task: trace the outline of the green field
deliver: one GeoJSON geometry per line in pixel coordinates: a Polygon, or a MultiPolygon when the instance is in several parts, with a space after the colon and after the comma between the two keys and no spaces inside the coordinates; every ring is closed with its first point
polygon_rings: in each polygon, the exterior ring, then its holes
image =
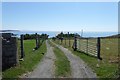
{"type": "MultiPolygon", "coordinates": [[[[78,56],[85,61],[88,65],[89,66],[92,68],[99,78],[113,78],[118,77],[118,39],[116,38],[104,38],[106,39],[101,39],[101,51],[100,55],[101,53],[102,60],[100,61],[99,62],[97,58],[86,55],[84,53],[76,51],[73,51],[72,47],[71,47],[74,41],[75,40],[70,40],[70,47],[68,46],[69,44],[69,40],[66,40],[66,44],[65,46],[65,41],[64,39],[62,43],[61,43],[57,40],[53,42],[55,42],[62,45],[72,51],[73,53],[74,54],[78,56]],[[100,66],[97,66],[98,65],[100,66]]],[[[93,41],[94,43],[94,40],[93,41]]]]}
{"type": "MultiPolygon", "coordinates": [[[[37,65],[39,63],[43,56],[41,53],[45,53],[47,49],[46,50],[46,46],[45,41],[44,41],[39,49],[35,51],[33,51],[33,49],[35,46],[35,40],[24,40],[24,50],[25,54],[24,61],[19,61],[19,64],[18,62],[17,66],[11,68],[6,70],[3,72],[2,73],[2,77],[5,78],[17,78],[24,73],[26,73],[33,70],[37,65]]],[[[18,40],[18,53],[20,59],[20,43],[18,40]]]]}
{"type": "Polygon", "coordinates": [[[55,75],[57,78],[66,77],[70,77],[71,72],[70,67],[70,62],[69,61],[63,52],[57,47],[53,44],[54,43],[49,42],[50,44],[53,48],[54,53],[56,57],[55,64],[55,68],[56,66],[55,71],[55,75]]]}
{"type": "Polygon", "coordinates": [[[109,62],[114,61],[112,62],[117,62],[118,58],[118,38],[110,38],[106,39],[101,39],[101,57],[104,59],[105,63],[106,61],[109,62]]]}

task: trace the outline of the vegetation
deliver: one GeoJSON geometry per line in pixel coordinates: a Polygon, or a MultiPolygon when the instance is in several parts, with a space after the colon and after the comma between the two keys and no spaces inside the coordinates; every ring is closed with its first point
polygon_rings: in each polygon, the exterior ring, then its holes
{"type": "Polygon", "coordinates": [[[52,38],[53,40],[60,39],[61,40],[71,38],[69,39],[74,38],[74,36],[80,37],[80,35],[76,33],[76,34],[69,33],[71,34],[66,33],[66,34],[62,32],[60,33],[56,36],[52,38]]]}
{"type": "Polygon", "coordinates": [[[112,64],[108,62],[100,61],[97,60],[97,58],[85,55],[85,54],[81,52],[82,53],[75,51],[71,50],[73,53],[74,54],[78,56],[85,61],[88,65],[89,66],[92,68],[99,78],[114,78],[118,76],[117,73],[118,69],[118,65],[116,64],[112,64]],[[99,67],[97,67],[97,65],[98,63],[99,67]]]}
{"type": "Polygon", "coordinates": [[[24,36],[24,40],[31,39],[35,39],[36,37],[36,35],[38,35],[39,38],[42,39],[47,39],[48,37],[48,35],[47,34],[43,34],[39,35],[39,34],[25,34],[24,36]]]}
{"type": "Polygon", "coordinates": [[[72,51],[72,53],[78,56],[86,62],[88,66],[90,66],[92,68],[99,78],[114,78],[118,77],[119,70],[118,69],[118,61],[119,63],[118,59],[119,61],[118,56],[118,38],[103,38],[105,39],[101,39],[101,54],[102,60],[100,61],[98,61],[98,59],[94,57],[89,56],[81,52],[75,51],[73,50],[71,46],[72,46],[74,40],[70,40],[71,44],[70,42],[70,48],[69,45],[69,40],[66,40],[66,46],[65,43],[65,39],[62,44],[61,44],[59,40],[53,41],[55,42],[62,45],[63,46],[67,48],[72,51]],[[98,65],[100,66],[97,66],[98,65]]]}
{"type": "Polygon", "coordinates": [[[56,66],[55,71],[55,76],[58,77],[70,77],[71,72],[70,67],[70,62],[69,61],[63,52],[57,47],[52,43],[50,43],[54,48],[54,52],[56,57],[55,66],[56,66]]]}
{"type": "MultiPolygon", "coordinates": [[[[24,73],[26,73],[33,70],[37,65],[40,61],[42,59],[43,55],[42,53],[45,53],[47,49],[46,48],[45,40],[39,49],[35,51],[33,51],[33,49],[35,46],[35,40],[24,40],[24,46],[25,54],[24,61],[19,61],[19,63],[14,67],[10,67],[12,68],[8,69],[2,73],[2,77],[5,78],[17,78],[24,73]]],[[[19,49],[18,47],[19,55],[20,57],[20,46],[18,43],[19,49]]]]}

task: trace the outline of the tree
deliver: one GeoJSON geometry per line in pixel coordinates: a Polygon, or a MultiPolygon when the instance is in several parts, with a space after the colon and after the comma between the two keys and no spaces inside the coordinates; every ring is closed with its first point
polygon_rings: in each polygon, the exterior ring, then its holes
{"type": "MultiPolygon", "coordinates": [[[[24,40],[31,39],[35,39],[36,38],[36,34],[26,34],[24,36],[24,40]]],[[[50,35],[44,34],[40,34],[42,35],[37,34],[41,39],[48,39],[48,36],[50,35]]]]}
{"type": "MultiPolygon", "coordinates": [[[[55,37],[59,39],[64,38],[69,38],[67,37],[71,38],[74,38],[75,34],[72,34],[72,33],[68,35],[69,34],[65,34],[62,32],[60,33],[55,37]]],[[[80,37],[80,35],[78,34],[75,35],[78,37],[80,37]]]]}

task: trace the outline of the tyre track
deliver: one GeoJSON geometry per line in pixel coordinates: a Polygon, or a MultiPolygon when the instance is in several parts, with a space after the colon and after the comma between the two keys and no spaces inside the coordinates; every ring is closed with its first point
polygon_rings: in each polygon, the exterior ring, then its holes
{"type": "Polygon", "coordinates": [[[37,68],[34,69],[33,72],[30,73],[22,77],[25,78],[54,78],[55,76],[54,77],[55,72],[54,74],[54,69],[55,67],[54,62],[56,58],[53,52],[53,50],[51,46],[49,45],[48,41],[46,41],[47,51],[47,52],[40,63],[38,64],[37,68]]]}
{"type": "Polygon", "coordinates": [[[58,45],[54,43],[51,41],[54,45],[55,44],[58,48],[62,50],[70,62],[72,74],[71,73],[73,79],[74,78],[97,78],[96,74],[92,72],[94,71],[90,70],[92,69],[88,67],[84,62],[84,61],[77,56],[72,54],[72,52],[65,48],[60,45],[58,45]]]}

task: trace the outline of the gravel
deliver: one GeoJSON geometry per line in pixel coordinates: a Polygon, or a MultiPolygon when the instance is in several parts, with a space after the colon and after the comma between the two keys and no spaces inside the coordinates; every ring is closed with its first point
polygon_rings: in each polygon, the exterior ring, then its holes
{"type": "Polygon", "coordinates": [[[54,69],[55,67],[54,63],[55,59],[55,55],[54,55],[52,47],[48,44],[48,41],[46,41],[47,48],[47,52],[40,63],[38,64],[37,68],[34,69],[33,72],[31,72],[23,76],[25,77],[22,78],[54,78],[54,69]]]}
{"type": "MultiPolygon", "coordinates": [[[[47,40],[46,42],[47,48],[47,52],[44,56],[42,60],[38,65],[37,68],[35,68],[32,72],[28,72],[30,73],[24,75],[22,78],[55,78],[55,67],[54,62],[56,58],[53,52],[53,47],[50,46],[47,40]]],[[[77,56],[73,54],[72,53],[71,51],[65,48],[60,45],[58,45],[54,43],[58,48],[62,50],[70,62],[71,70],[71,77],[69,78],[97,78],[96,74],[93,72],[91,68],[87,66],[85,62],[77,56]]]]}
{"type": "Polygon", "coordinates": [[[71,73],[73,79],[74,78],[97,78],[97,77],[95,73],[94,74],[91,68],[86,65],[84,61],[77,56],[73,54],[72,53],[71,51],[65,48],[60,45],[58,45],[54,43],[58,48],[62,50],[67,57],[70,62],[72,74],[71,73]]]}

